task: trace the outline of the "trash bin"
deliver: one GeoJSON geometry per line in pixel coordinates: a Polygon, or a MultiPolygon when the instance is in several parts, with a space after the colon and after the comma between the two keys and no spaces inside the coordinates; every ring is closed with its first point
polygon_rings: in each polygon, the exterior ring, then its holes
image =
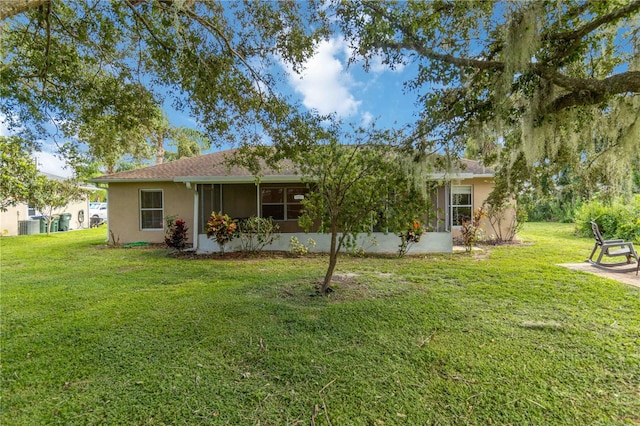
{"type": "Polygon", "coordinates": [[[59,230],[59,226],[60,216],[58,215],[54,216],[53,215],[53,220],[51,224],[51,228],[50,231],[53,232],[58,232],[59,230]]]}
{"type": "Polygon", "coordinates": [[[70,228],[70,223],[72,216],[72,214],[68,213],[64,213],[59,216],[59,221],[58,230],[61,231],[68,231],[70,228]]]}
{"type": "Polygon", "coordinates": [[[46,218],[43,216],[37,216],[33,218],[40,221],[39,222],[39,229],[41,234],[46,233],[47,231],[47,225],[46,218]]]}

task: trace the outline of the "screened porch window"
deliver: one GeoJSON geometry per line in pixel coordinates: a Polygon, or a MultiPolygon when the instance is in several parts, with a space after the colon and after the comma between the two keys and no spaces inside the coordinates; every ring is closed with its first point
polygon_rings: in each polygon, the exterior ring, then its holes
{"type": "Polygon", "coordinates": [[[467,221],[471,219],[472,215],[472,185],[465,185],[463,186],[452,186],[452,192],[451,196],[452,200],[451,206],[452,212],[452,226],[461,226],[463,221],[467,221]]]}
{"type": "Polygon", "coordinates": [[[300,216],[303,208],[302,203],[307,192],[307,188],[296,188],[268,187],[261,189],[261,215],[265,218],[270,218],[283,221],[288,220],[297,220],[300,216]]]}
{"type": "Polygon", "coordinates": [[[222,210],[221,203],[222,205],[221,196],[221,184],[198,184],[199,203],[198,201],[199,209],[199,216],[198,221],[200,229],[200,233],[207,233],[207,224],[212,212],[218,212],[222,210]]]}
{"type": "Polygon", "coordinates": [[[163,197],[163,190],[140,190],[140,228],[143,230],[162,230],[164,226],[163,197]]]}

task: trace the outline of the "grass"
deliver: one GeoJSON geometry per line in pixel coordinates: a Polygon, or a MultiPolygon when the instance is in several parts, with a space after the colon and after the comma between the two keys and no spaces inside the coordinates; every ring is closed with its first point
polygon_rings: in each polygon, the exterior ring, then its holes
{"type": "Polygon", "coordinates": [[[485,257],[462,254],[402,258],[340,258],[337,271],[344,276],[330,298],[311,297],[313,283],[323,275],[326,258],[227,260],[171,258],[164,250],[144,248],[118,249],[104,248],[104,229],[1,239],[2,400],[1,425],[64,424],[244,424],[250,425],[541,424],[640,424],[640,289],[554,265],[585,260],[592,246],[591,240],[572,236],[570,225],[529,224],[523,233],[524,245],[491,248],[485,257]]]}

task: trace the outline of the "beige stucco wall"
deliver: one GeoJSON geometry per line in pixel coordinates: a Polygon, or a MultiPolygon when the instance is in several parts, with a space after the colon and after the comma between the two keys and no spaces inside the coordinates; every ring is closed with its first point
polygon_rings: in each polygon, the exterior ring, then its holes
{"type": "Polygon", "coordinates": [[[89,207],[89,196],[85,199],[77,202],[71,203],[64,208],[59,210],[58,213],[68,213],[72,214],[70,222],[70,230],[86,229],[90,226],[89,207]],[[78,213],[82,210],[84,214],[84,220],[80,223],[78,213]]]}
{"type": "MultiPolygon", "coordinates": [[[[480,208],[488,197],[494,187],[493,179],[487,178],[476,178],[472,179],[466,179],[452,182],[452,185],[472,185],[472,207],[473,211],[480,208]]],[[[481,227],[484,234],[483,239],[486,240],[494,239],[496,232],[492,227],[487,217],[484,217],[481,222],[481,227]]],[[[515,214],[515,209],[509,209],[506,213],[507,220],[503,220],[502,231],[504,236],[506,233],[506,229],[511,221],[515,214]]],[[[452,229],[453,238],[458,238],[461,236],[460,227],[453,226],[452,229]]]]}
{"type": "Polygon", "coordinates": [[[109,241],[123,244],[142,241],[153,243],[164,243],[165,230],[141,230],[140,223],[140,207],[139,190],[144,189],[163,190],[163,217],[177,216],[185,221],[188,228],[189,243],[192,243],[194,224],[194,192],[186,188],[185,184],[171,182],[143,183],[110,183],[108,190],[108,221],[109,241]]]}
{"type": "MultiPolygon", "coordinates": [[[[22,203],[12,207],[9,207],[6,212],[0,212],[0,235],[5,236],[14,236],[19,234],[19,228],[18,221],[29,220],[28,213],[28,204],[22,203]]],[[[86,199],[76,202],[71,203],[63,208],[56,209],[53,214],[70,213],[72,216],[69,225],[71,230],[83,229],[89,227],[89,219],[88,210],[89,196],[86,199]],[[84,210],[84,222],[78,221],[78,212],[84,210]]]]}
{"type": "Polygon", "coordinates": [[[27,214],[28,210],[28,206],[25,204],[19,204],[17,205],[8,207],[8,210],[0,213],[0,235],[5,236],[11,236],[18,235],[18,220],[23,220],[28,219],[27,214]]]}
{"type": "MultiPolygon", "coordinates": [[[[164,242],[165,230],[140,230],[140,212],[139,189],[163,189],[164,217],[176,215],[185,220],[189,229],[189,243],[192,243],[194,224],[194,189],[189,189],[182,183],[167,182],[153,183],[110,183],[108,191],[108,219],[109,239],[122,244],[140,241],[155,243],[164,242]]],[[[223,189],[223,212],[233,217],[248,217],[257,213],[257,187],[253,184],[224,184],[223,189]]],[[[473,210],[480,208],[494,187],[492,179],[484,178],[471,179],[455,181],[452,185],[472,185],[473,203],[473,210]]],[[[300,232],[296,221],[289,223],[281,223],[281,232],[300,232]]],[[[481,224],[486,238],[492,238],[494,233],[486,217],[481,224]]],[[[452,233],[454,238],[460,237],[460,227],[452,227],[452,233]]]]}

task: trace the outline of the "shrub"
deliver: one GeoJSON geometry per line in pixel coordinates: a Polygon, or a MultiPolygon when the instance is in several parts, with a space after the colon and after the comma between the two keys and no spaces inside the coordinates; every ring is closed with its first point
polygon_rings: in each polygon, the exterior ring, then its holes
{"type": "Polygon", "coordinates": [[[501,205],[489,205],[486,211],[486,215],[495,237],[495,241],[499,243],[511,241],[515,238],[517,234],[522,228],[528,217],[527,209],[521,205],[514,206],[513,204],[503,204],[501,205]],[[514,214],[508,214],[511,209],[515,210],[514,214]]]}
{"type": "Polygon", "coordinates": [[[207,237],[211,238],[214,237],[219,246],[221,253],[224,254],[224,248],[225,244],[233,240],[237,235],[237,222],[229,217],[227,214],[223,214],[222,212],[218,213],[214,211],[208,220],[207,225],[207,237]]]}
{"type": "Polygon", "coordinates": [[[279,226],[273,222],[270,218],[251,217],[238,222],[239,238],[241,242],[241,249],[246,252],[259,253],[263,250],[265,246],[271,244],[279,238],[279,226]]]}
{"type": "Polygon", "coordinates": [[[401,240],[399,247],[398,253],[400,257],[404,256],[410,249],[414,244],[419,242],[424,230],[418,220],[414,220],[407,230],[407,231],[398,235],[401,240]]]}
{"type": "Polygon", "coordinates": [[[636,195],[631,203],[626,203],[620,200],[609,205],[596,200],[584,204],[576,211],[576,234],[583,236],[592,236],[590,221],[596,222],[604,238],[620,238],[629,241],[640,241],[640,195],[636,195]]]}
{"type": "Polygon", "coordinates": [[[625,240],[626,241],[630,241],[640,243],[640,219],[638,219],[634,222],[621,224],[618,228],[617,237],[625,240]]]}
{"type": "Polygon", "coordinates": [[[166,245],[170,248],[172,248],[178,251],[181,251],[185,249],[187,245],[187,233],[188,229],[184,220],[173,217],[169,217],[166,219],[167,227],[167,231],[164,240],[166,245]]]}
{"type": "Polygon", "coordinates": [[[316,242],[310,237],[307,241],[308,246],[298,240],[296,236],[291,236],[289,244],[289,252],[293,255],[300,256],[308,254],[310,248],[316,246],[316,242]]]}
{"type": "Polygon", "coordinates": [[[486,213],[483,206],[480,208],[475,210],[473,216],[470,220],[462,222],[461,230],[463,243],[467,252],[471,251],[473,246],[482,238],[482,230],[480,224],[481,219],[486,216],[486,213]]]}

